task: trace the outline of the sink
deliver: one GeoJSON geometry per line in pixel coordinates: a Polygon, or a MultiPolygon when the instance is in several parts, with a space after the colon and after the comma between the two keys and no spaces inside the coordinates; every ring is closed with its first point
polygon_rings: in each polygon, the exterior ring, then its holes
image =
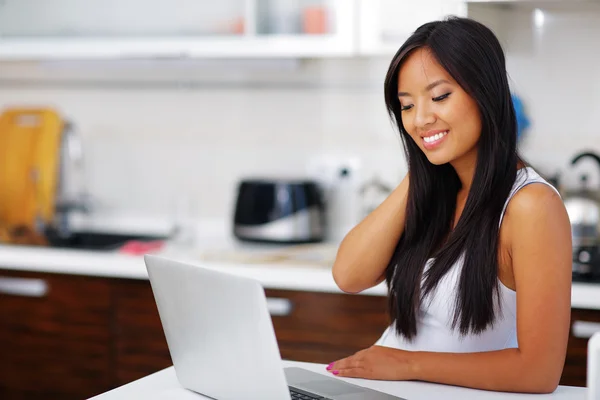
{"type": "Polygon", "coordinates": [[[132,234],[109,232],[77,231],[66,237],[62,237],[55,234],[47,234],[48,243],[48,247],[57,248],[64,248],[86,250],[113,250],[119,248],[128,241],[133,240],[142,241],[166,240],[169,236],[132,234]]]}

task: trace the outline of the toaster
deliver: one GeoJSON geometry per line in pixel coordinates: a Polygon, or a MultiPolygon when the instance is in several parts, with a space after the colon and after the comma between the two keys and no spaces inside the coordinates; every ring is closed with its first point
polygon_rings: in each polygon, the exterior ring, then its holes
{"type": "Polygon", "coordinates": [[[322,242],[325,235],[325,216],[324,203],[319,185],[315,181],[307,180],[275,179],[242,179],[238,184],[233,223],[233,233],[236,238],[243,241],[290,244],[322,242]]]}

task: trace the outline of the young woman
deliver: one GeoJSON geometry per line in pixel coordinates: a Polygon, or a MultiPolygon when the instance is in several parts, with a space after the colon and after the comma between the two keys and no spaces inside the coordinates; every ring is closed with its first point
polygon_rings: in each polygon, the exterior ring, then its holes
{"type": "Polygon", "coordinates": [[[382,204],[349,232],[340,245],[333,269],[334,280],[347,293],[358,293],[385,280],[389,289],[389,304],[392,323],[375,345],[329,365],[328,370],[337,376],[390,380],[418,380],[491,390],[542,393],[553,392],[557,386],[563,369],[570,324],[571,264],[572,250],[569,218],[558,192],[520,159],[516,149],[517,124],[508,84],[503,51],[496,37],[488,28],[470,19],[454,17],[423,25],[404,43],[392,60],[385,82],[385,100],[389,112],[399,128],[408,161],[408,175],[382,204]]]}

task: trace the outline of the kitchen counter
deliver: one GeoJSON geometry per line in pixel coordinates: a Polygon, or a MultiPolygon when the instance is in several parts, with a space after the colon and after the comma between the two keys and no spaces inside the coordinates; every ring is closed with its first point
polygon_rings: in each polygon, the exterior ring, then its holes
{"type": "MultiPolygon", "coordinates": [[[[208,252],[206,248],[195,248],[167,245],[164,249],[153,254],[229,272],[259,280],[265,288],[311,291],[335,293],[342,293],[333,280],[330,267],[321,261],[282,261],[275,257],[267,257],[266,254],[281,253],[281,251],[274,251],[275,247],[254,245],[238,246],[224,246],[220,241],[221,251],[208,252]]],[[[130,255],[112,251],[91,251],[64,249],[0,245],[0,269],[70,274],[117,278],[140,279],[149,279],[142,255],[130,255]]],[[[365,291],[363,295],[387,295],[384,283],[365,291]]]]}
{"type": "MultiPolygon", "coordinates": [[[[540,399],[586,400],[587,388],[559,386],[555,392],[545,395],[534,395],[484,391],[459,387],[420,382],[400,382],[339,378],[357,384],[387,393],[413,400],[424,399],[455,399],[466,400],[507,399],[540,399]]],[[[150,400],[155,399],[209,399],[203,396],[182,388],[178,383],[173,366],[121,387],[92,398],[92,400],[120,400],[141,398],[150,400]]],[[[317,364],[283,361],[283,367],[296,366],[327,375],[325,371],[325,365],[317,364]]]]}
{"type": "MultiPolygon", "coordinates": [[[[257,279],[268,289],[281,289],[338,293],[342,293],[335,283],[331,274],[330,264],[311,260],[310,253],[302,262],[302,257],[293,262],[272,257],[258,257],[270,247],[258,246],[246,246],[250,251],[226,254],[225,249],[221,253],[222,257],[206,252],[206,248],[193,248],[182,246],[167,245],[164,249],[155,254],[216,269],[228,271],[232,273],[257,279]]],[[[113,251],[92,251],[0,245],[0,269],[82,275],[117,278],[140,279],[148,280],[148,276],[142,256],[124,254],[113,251]]],[[[600,284],[574,282],[572,288],[572,308],[578,308],[600,310],[600,284]]],[[[385,282],[360,294],[365,295],[385,296],[387,292],[385,282]]],[[[307,253],[312,248],[307,247],[307,253]]]]}

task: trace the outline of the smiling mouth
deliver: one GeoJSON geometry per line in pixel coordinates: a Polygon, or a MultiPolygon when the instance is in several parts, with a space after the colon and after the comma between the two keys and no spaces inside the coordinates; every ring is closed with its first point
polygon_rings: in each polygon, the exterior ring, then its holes
{"type": "Polygon", "coordinates": [[[424,147],[427,149],[432,149],[436,147],[444,140],[447,135],[448,135],[449,131],[443,131],[430,136],[425,137],[421,137],[424,143],[424,147]]]}
{"type": "Polygon", "coordinates": [[[445,132],[438,133],[434,135],[427,137],[425,137],[423,138],[426,143],[432,143],[439,140],[448,134],[448,131],[443,131],[445,132]]]}

